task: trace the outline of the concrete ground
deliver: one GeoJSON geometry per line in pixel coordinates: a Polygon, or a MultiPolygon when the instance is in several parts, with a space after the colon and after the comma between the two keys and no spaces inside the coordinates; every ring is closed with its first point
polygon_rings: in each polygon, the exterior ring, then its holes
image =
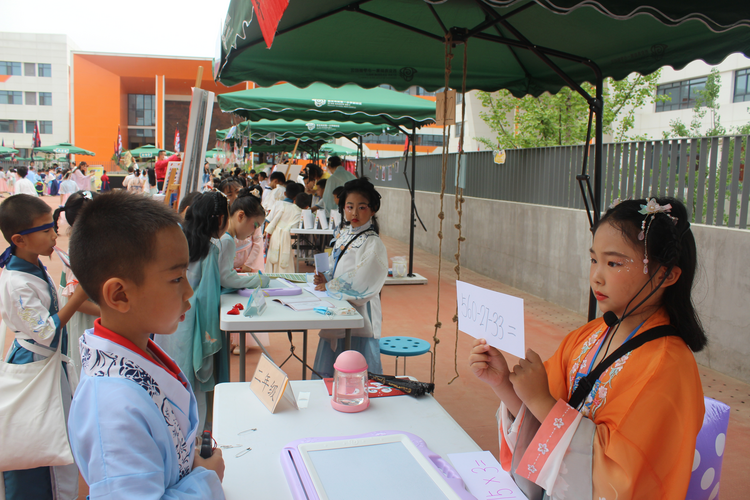
{"type": "MultiPolygon", "coordinates": [[[[456,334],[455,325],[451,320],[455,312],[455,263],[445,260],[442,267],[440,310],[440,320],[444,325],[438,332],[439,343],[436,350],[435,397],[481,448],[498,455],[498,436],[494,417],[498,402],[491,390],[472,375],[468,367],[467,359],[472,339],[463,333],[456,334]]],[[[704,367],[700,367],[705,395],[731,405],[731,414],[721,477],[721,499],[746,498],[750,485],[750,455],[747,451],[750,447],[750,385],[704,367]]],[[[385,286],[382,293],[383,311],[383,336],[405,335],[432,341],[435,331],[438,257],[415,249],[414,270],[429,280],[428,285],[385,286]]],[[[463,268],[460,279],[482,287],[524,298],[527,346],[538,352],[544,359],[550,357],[566,333],[585,323],[585,317],[463,268]]],[[[430,381],[430,356],[424,355],[407,360],[407,373],[423,381],[430,381]]],[[[278,364],[290,353],[286,334],[270,334],[270,345],[266,348],[278,364]]],[[[389,255],[408,255],[408,245],[384,236],[389,255]]],[[[57,257],[42,259],[53,278],[59,282],[61,264],[57,257]]],[[[256,347],[248,350],[246,371],[249,379],[260,355],[260,349],[256,347]]],[[[291,379],[301,379],[301,364],[292,358],[284,367],[291,379]]],[[[317,345],[317,331],[309,331],[309,351],[311,365],[317,345]]],[[[394,358],[383,356],[383,365],[385,373],[393,373],[394,358]]],[[[232,380],[238,380],[238,356],[232,356],[232,380]]],[[[292,339],[301,356],[302,333],[296,333],[292,339]]],[[[57,244],[62,248],[68,248],[67,235],[61,235],[57,244]]],[[[85,499],[88,489],[82,479],[79,499],[85,499]]],[[[48,197],[44,200],[54,207],[57,200],[48,197]]],[[[6,339],[5,353],[12,339],[6,339]]]]}

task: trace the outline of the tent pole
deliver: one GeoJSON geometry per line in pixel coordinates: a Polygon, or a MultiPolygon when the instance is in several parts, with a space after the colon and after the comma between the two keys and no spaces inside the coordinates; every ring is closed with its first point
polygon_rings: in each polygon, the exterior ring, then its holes
{"type": "Polygon", "coordinates": [[[416,210],[415,201],[415,184],[416,154],[416,123],[413,123],[411,143],[412,155],[411,189],[410,191],[411,199],[410,233],[409,258],[409,262],[408,277],[414,277],[413,270],[414,237],[414,232],[416,224],[415,214],[416,210]]]}
{"type": "MultiPolygon", "coordinates": [[[[596,224],[599,220],[602,208],[601,203],[601,189],[603,141],[603,76],[598,72],[596,84],[596,111],[595,134],[594,182],[594,194],[592,202],[594,223],[596,224]]],[[[597,302],[592,290],[590,288],[589,293],[589,302],[588,317],[589,321],[595,319],[597,308],[597,302]]]]}

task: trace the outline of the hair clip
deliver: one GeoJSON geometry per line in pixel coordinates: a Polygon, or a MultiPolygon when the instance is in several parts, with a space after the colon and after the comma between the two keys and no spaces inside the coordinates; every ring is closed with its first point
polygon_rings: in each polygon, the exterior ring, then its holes
{"type": "Polygon", "coordinates": [[[641,230],[638,235],[638,239],[644,242],[644,257],[643,262],[644,264],[643,273],[648,275],[648,266],[649,260],[648,258],[647,237],[652,221],[656,215],[662,213],[669,217],[676,226],[679,218],[671,216],[670,212],[672,208],[671,204],[659,205],[655,198],[652,199],[648,200],[646,205],[641,205],[640,213],[645,215],[641,225],[641,230]]]}
{"type": "Polygon", "coordinates": [[[630,200],[630,197],[625,198],[624,200],[618,197],[617,199],[616,197],[608,207],[608,209],[612,209],[614,208],[624,201],[629,200],[630,200]]]}
{"type": "Polygon", "coordinates": [[[84,198],[90,201],[93,199],[92,195],[90,191],[83,191],[82,194],[83,198],[84,198]]]}

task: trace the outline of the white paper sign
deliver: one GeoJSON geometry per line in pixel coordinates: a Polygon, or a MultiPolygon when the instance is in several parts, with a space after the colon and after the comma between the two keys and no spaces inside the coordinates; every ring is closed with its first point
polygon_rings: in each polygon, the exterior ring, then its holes
{"type": "Polygon", "coordinates": [[[316,212],[317,218],[320,224],[321,229],[326,230],[328,229],[328,220],[326,216],[326,211],[321,209],[316,212]]]}
{"type": "Polygon", "coordinates": [[[488,451],[447,454],[454,468],[460,475],[470,493],[480,500],[528,500],[517,486],[508,472],[504,471],[493,455],[488,451]]]}
{"type": "Polygon", "coordinates": [[[478,287],[462,281],[457,281],[458,324],[460,330],[476,338],[485,338],[488,344],[515,356],[525,358],[526,354],[525,343],[523,299],[478,287]]]}
{"type": "Polygon", "coordinates": [[[330,271],[329,262],[329,255],[324,252],[323,253],[315,254],[314,256],[314,260],[316,272],[321,273],[321,274],[330,271]]]}

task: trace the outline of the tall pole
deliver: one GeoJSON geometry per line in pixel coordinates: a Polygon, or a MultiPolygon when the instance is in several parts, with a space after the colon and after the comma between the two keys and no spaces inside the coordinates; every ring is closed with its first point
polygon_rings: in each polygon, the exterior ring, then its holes
{"type": "Polygon", "coordinates": [[[414,232],[416,224],[415,188],[416,152],[416,124],[413,123],[411,143],[412,155],[411,187],[410,193],[411,197],[410,237],[409,254],[409,263],[408,276],[413,278],[413,264],[414,242],[414,232]]]}
{"type": "MultiPolygon", "coordinates": [[[[602,180],[603,124],[603,76],[598,73],[596,85],[596,105],[595,138],[594,181],[594,198],[592,201],[593,220],[595,225],[598,221],[602,210],[601,202],[602,180]]],[[[589,290],[589,299],[588,318],[590,321],[596,318],[597,302],[592,290],[589,290]]]]}

